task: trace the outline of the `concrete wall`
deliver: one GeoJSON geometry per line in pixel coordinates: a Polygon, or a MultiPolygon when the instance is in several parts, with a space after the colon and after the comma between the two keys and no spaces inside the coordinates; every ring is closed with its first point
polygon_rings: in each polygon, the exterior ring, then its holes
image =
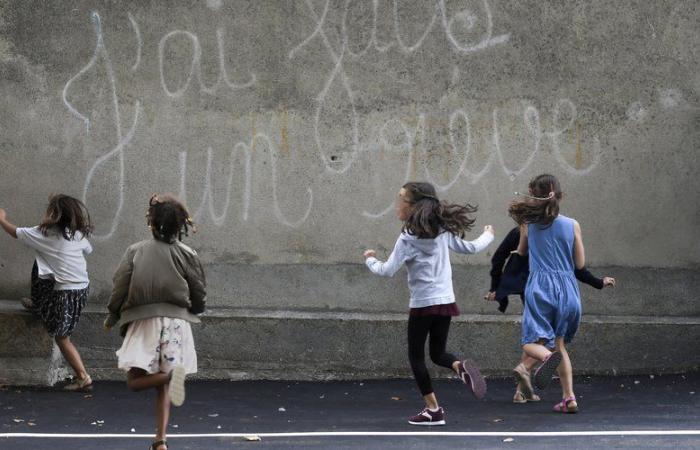
{"type": "MultiPolygon", "coordinates": [[[[89,260],[93,305],[105,304],[113,271],[127,245],[149,235],[143,218],[150,193],[171,191],[186,199],[199,224],[199,233],[188,240],[200,253],[208,269],[211,307],[356,312],[404,312],[408,304],[404,275],[390,281],[372,278],[361,265],[361,250],[372,246],[387,255],[400,228],[391,207],[399,185],[408,179],[432,180],[446,199],[480,205],[477,227],[492,223],[501,238],[513,224],[504,212],[515,191],[523,191],[531,177],[544,171],[559,175],[566,193],[561,212],[580,220],[590,266],[597,272],[619,277],[616,291],[585,292],[587,313],[622,316],[698,316],[700,162],[700,12],[695,1],[400,1],[225,0],[149,2],[0,0],[0,203],[21,226],[37,224],[50,192],[65,192],[86,200],[97,226],[96,250],[89,260]]],[[[480,300],[488,285],[489,251],[474,257],[454,257],[456,286],[463,310],[477,315],[495,311],[480,300]]],[[[6,237],[0,240],[0,298],[16,298],[27,292],[31,253],[6,237]]]]}

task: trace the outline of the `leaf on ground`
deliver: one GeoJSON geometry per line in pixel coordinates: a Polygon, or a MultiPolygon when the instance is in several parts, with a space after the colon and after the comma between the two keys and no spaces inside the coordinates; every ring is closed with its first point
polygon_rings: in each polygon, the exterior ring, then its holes
{"type": "Polygon", "coordinates": [[[512,442],[515,440],[512,438],[507,438],[502,441],[504,442],[512,442]]]}

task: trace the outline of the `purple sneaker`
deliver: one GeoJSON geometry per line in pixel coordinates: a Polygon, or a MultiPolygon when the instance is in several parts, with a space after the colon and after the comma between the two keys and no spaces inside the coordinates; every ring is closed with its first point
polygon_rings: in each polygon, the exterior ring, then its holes
{"type": "Polygon", "coordinates": [[[467,359],[458,363],[458,376],[464,383],[470,387],[475,397],[480,400],[484,398],[487,390],[486,382],[473,361],[467,359]]]}
{"type": "Polygon", "coordinates": [[[423,409],[418,415],[413,416],[409,418],[408,422],[412,425],[428,426],[445,425],[444,417],[445,417],[444,411],[442,407],[439,407],[437,411],[431,411],[427,408],[423,409]]]}

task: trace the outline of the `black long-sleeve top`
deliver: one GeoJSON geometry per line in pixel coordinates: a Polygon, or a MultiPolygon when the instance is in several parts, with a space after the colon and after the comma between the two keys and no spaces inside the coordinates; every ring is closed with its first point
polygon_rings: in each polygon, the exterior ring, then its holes
{"type": "MultiPolygon", "coordinates": [[[[515,226],[506,236],[497,249],[492,258],[491,279],[491,291],[496,293],[495,297],[499,304],[498,310],[504,313],[508,305],[508,295],[518,294],[523,301],[523,295],[529,272],[529,266],[528,257],[513,253],[519,245],[520,233],[519,228],[515,226]]],[[[574,271],[576,278],[581,282],[589,285],[597,289],[602,289],[604,285],[603,279],[595,277],[586,267],[574,271]]]]}

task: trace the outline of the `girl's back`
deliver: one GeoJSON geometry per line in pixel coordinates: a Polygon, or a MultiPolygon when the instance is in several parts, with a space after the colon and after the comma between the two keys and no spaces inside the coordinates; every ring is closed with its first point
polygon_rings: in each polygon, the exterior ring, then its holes
{"type": "Polygon", "coordinates": [[[559,214],[549,226],[544,226],[537,224],[528,224],[528,239],[530,272],[536,272],[574,272],[573,248],[574,244],[574,220],[559,214]]]}

